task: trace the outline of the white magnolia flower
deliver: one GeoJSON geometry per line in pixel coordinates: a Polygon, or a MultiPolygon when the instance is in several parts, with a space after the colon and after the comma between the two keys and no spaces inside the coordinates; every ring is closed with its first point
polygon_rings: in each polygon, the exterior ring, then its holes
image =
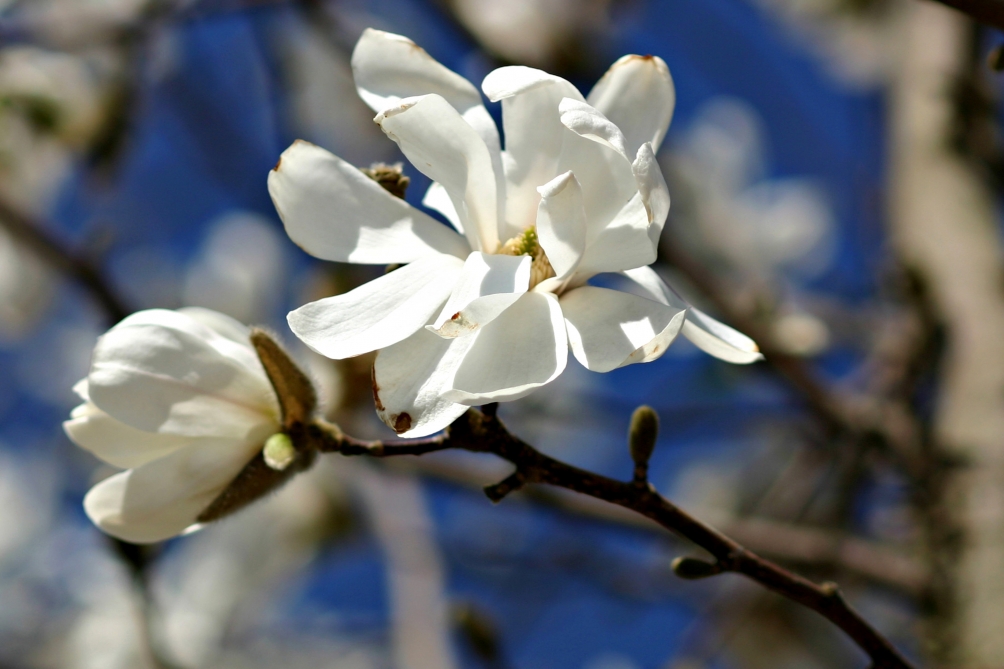
{"type": "Polygon", "coordinates": [[[390,194],[356,168],[323,149],[300,140],[286,150],[267,180],[271,196],[291,238],[314,256],[337,262],[408,264],[350,292],[308,304],[289,314],[289,326],[311,349],[337,360],[380,349],[374,368],[374,393],[379,416],[402,436],[417,437],[441,430],[470,406],[520,398],[555,379],[565,368],[568,348],[590,370],[603,372],[660,357],[680,330],[708,352],[738,363],[760,358],[753,341],[692,309],[649,270],[669,207],[669,193],[654,155],[670,123],[676,94],[665,62],[655,57],[627,56],[616,62],[585,99],[568,81],[528,67],[503,67],[487,75],[482,88],[491,101],[501,101],[507,149],[501,150],[498,131],[474,86],[403,37],[367,29],[353,52],[352,65],[359,94],[378,113],[375,120],[418,170],[435,180],[422,202],[450,220],[456,232],[390,194]],[[585,284],[590,277],[603,272],[624,272],[648,298],[585,284]]]}
{"type": "Polygon", "coordinates": [[[250,340],[250,330],[231,318],[209,310],[194,308],[173,311],[156,309],[139,312],[123,320],[99,339],[93,354],[90,373],[74,388],[84,400],[63,425],[71,440],[109,464],[126,469],[94,486],[85,497],[84,507],[91,520],[107,533],[125,540],[139,543],[159,541],[198,527],[197,519],[228,487],[238,474],[261,452],[266,439],[280,431],[280,404],[250,340]]]}

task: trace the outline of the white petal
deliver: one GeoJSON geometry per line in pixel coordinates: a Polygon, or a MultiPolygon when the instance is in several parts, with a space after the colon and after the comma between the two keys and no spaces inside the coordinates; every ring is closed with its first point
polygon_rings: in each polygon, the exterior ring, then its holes
{"type": "MultiPolygon", "coordinates": [[[[628,159],[608,141],[602,141],[592,134],[579,135],[573,128],[564,127],[561,154],[557,172],[572,171],[581,186],[587,229],[587,247],[596,238],[638,193],[638,184],[628,159]]],[[[572,105],[570,121],[574,120],[573,116],[586,114],[584,103],[565,98],[560,105],[566,107],[572,105]]],[[[596,112],[589,112],[599,129],[605,127],[602,117],[596,112]]],[[[584,123],[574,122],[573,127],[583,131],[596,128],[584,123]]]]}
{"type": "Polygon", "coordinates": [[[246,347],[250,342],[251,329],[239,321],[225,314],[202,307],[184,307],[176,311],[187,316],[207,327],[225,338],[246,347]]]}
{"type": "Polygon", "coordinates": [[[649,217],[640,193],[636,193],[606,226],[589,230],[585,252],[576,272],[579,278],[591,276],[597,273],[619,271],[648,265],[655,261],[657,254],[657,247],[650,234],[649,217]]]}
{"type": "Polygon", "coordinates": [[[444,98],[481,137],[492,155],[493,165],[501,183],[500,141],[497,126],[482,103],[482,99],[475,86],[431,57],[427,52],[406,37],[373,29],[365,29],[354,49],[351,61],[354,79],[360,96],[377,113],[400,105],[404,99],[433,93],[444,98]]]}
{"type": "Polygon", "coordinates": [[[147,310],[128,317],[100,338],[94,350],[88,382],[88,393],[94,404],[117,420],[140,430],[188,436],[243,438],[264,424],[275,424],[278,414],[278,402],[251,344],[239,345],[183,314],[165,310],[147,310]]]}
{"type": "Polygon", "coordinates": [[[556,378],[564,369],[567,362],[567,337],[559,303],[553,294],[528,292],[489,324],[470,337],[474,340],[456,371],[451,388],[445,395],[447,399],[467,405],[476,405],[496,401],[509,401],[523,397],[556,378]]]}
{"type": "Polygon", "coordinates": [[[630,364],[655,360],[663,354],[684,325],[686,312],[649,299],[618,291],[590,286],[584,286],[565,293],[560,300],[567,328],[570,348],[578,361],[588,369],[597,372],[606,372],[630,364]]]}
{"type": "Polygon", "coordinates": [[[745,335],[707,315],[688,304],[648,266],[622,272],[655,299],[674,307],[687,309],[687,319],[681,331],[684,336],[707,353],[725,361],[740,364],[746,364],[758,361],[763,358],[755,342],[745,335]]]}
{"type": "Polygon", "coordinates": [[[541,196],[536,218],[536,226],[538,238],[558,279],[562,280],[571,275],[583,257],[586,241],[586,225],[581,188],[573,173],[569,171],[559,176],[537,189],[541,196]]]}
{"type": "Polygon", "coordinates": [[[460,274],[463,263],[456,257],[437,254],[425,257],[364,284],[347,293],[315,301],[290,312],[287,318],[290,330],[311,349],[329,358],[344,359],[388,346],[404,339],[423,326],[440,308],[449,295],[460,274]]]}
{"type": "Polygon", "coordinates": [[[559,103],[560,120],[562,124],[577,134],[607,146],[622,155],[628,161],[625,139],[620,129],[600,112],[588,104],[574,99],[566,98],[559,103]]]}
{"type": "Polygon", "coordinates": [[[117,467],[128,468],[139,466],[199,441],[197,438],[140,431],[112,418],[88,401],[72,410],[71,419],[63,423],[64,430],[73,442],[102,460],[117,467]]]}
{"type": "Polygon", "coordinates": [[[410,337],[379,352],[373,367],[373,384],[374,398],[378,415],[389,426],[404,437],[422,437],[442,430],[467,410],[467,406],[455,403],[445,398],[445,392],[464,353],[477,336],[444,339],[424,329],[420,329],[410,337]]]}
{"type": "Polygon", "coordinates": [[[632,165],[632,170],[636,178],[641,196],[649,218],[650,227],[649,234],[653,244],[657,244],[670,208],[670,195],[660,167],[650,143],[646,142],[638,149],[636,158],[632,165]]]}
{"type": "Polygon", "coordinates": [[[691,305],[685,300],[650,267],[640,267],[621,272],[627,277],[637,284],[650,298],[679,309],[691,309],[691,305]]]}
{"type": "Polygon", "coordinates": [[[475,250],[494,251],[499,243],[497,223],[497,186],[490,152],[483,141],[448,102],[437,94],[407,99],[399,106],[381,112],[375,119],[387,135],[397,143],[405,155],[417,169],[442,185],[450,195],[471,246],[475,250]]]}
{"type": "Polygon", "coordinates": [[[269,174],[268,187],[272,200],[290,238],[308,253],[322,259],[343,262],[382,264],[410,262],[425,255],[443,253],[463,258],[470,249],[464,239],[439,222],[392,195],[355,167],[320,147],[298,140],[283,152],[279,162],[269,174]]]}
{"type": "Polygon", "coordinates": [[[427,328],[441,336],[451,338],[468,333],[487,323],[516,300],[519,295],[528,291],[532,260],[527,256],[489,255],[474,251],[468,258],[447,302],[436,321],[427,328]]]}
{"type": "Polygon", "coordinates": [[[626,148],[628,155],[634,155],[640,145],[646,142],[652,142],[654,150],[658,150],[669,126],[675,105],[675,88],[667,66],[660,57],[628,55],[616,61],[588,95],[588,103],[596,108],[620,128],[626,139],[626,148]]]}
{"type": "Polygon", "coordinates": [[[453,313],[451,317],[438,327],[431,325],[425,326],[428,330],[443,338],[455,338],[473,333],[494,320],[519,299],[523,292],[518,293],[501,293],[488,295],[476,298],[461,310],[453,313]]]}
{"type": "Polygon", "coordinates": [[[520,66],[507,66],[493,71],[483,80],[482,89],[492,102],[502,100],[502,115],[506,149],[503,157],[507,192],[505,207],[506,230],[503,236],[508,239],[533,224],[539,198],[536,188],[552,179],[557,174],[562,142],[563,127],[560,123],[558,106],[563,98],[583,100],[578,90],[568,81],[536,69],[520,66]]]}
{"type": "Polygon", "coordinates": [[[763,359],[757,345],[752,339],[691,306],[688,313],[682,332],[689,340],[707,353],[724,361],[739,364],[748,364],[763,359]]]}
{"type": "Polygon", "coordinates": [[[196,523],[197,516],[208,507],[254,456],[262,442],[221,442],[206,445],[202,443],[186,447],[140,467],[116,474],[93,487],[84,498],[84,508],[90,519],[104,531],[123,540],[138,543],[149,543],[163,540],[180,534],[196,523]]]}
{"type": "Polygon", "coordinates": [[[447,220],[460,234],[464,234],[463,226],[458,214],[448,193],[442,185],[436,182],[432,182],[425,195],[422,201],[423,206],[436,211],[443,215],[447,220]]]}

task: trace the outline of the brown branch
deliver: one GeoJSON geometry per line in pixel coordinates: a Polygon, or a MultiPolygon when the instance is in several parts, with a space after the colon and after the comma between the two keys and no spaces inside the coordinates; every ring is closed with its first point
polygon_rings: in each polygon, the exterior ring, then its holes
{"type": "Polygon", "coordinates": [[[658,494],[650,484],[641,481],[625,483],[563,463],[544,454],[511,434],[497,418],[472,409],[452,424],[446,436],[392,443],[367,442],[347,437],[338,429],[321,422],[314,423],[309,429],[318,450],[380,457],[402,454],[417,455],[452,448],[497,455],[513,464],[516,470],[501,483],[485,489],[493,500],[500,500],[509,492],[529,483],[550,485],[580,493],[634,511],[702,548],[714,558],[713,564],[686,558],[676,568],[678,574],[694,578],[714,575],[728,571],[742,574],[771,590],[822,615],[842,630],[871,658],[873,669],[905,669],[912,666],[892,645],[848,604],[834,583],[817,585],[761,557],[680,509],[658,494]]]}
{"type": "Polygon", "coordinates": [[[978,22],[1004,31],[1004,0],[936,0],[940,3],[962,12],[978,22]]]}
{"type": "Polygon", "coordinates": [[[47,232],[44,225],[19,209],[0,194],[0,224],[16,238],[32,250],[43,260],[56,270],[75,280],[88,291],[105,312],[110,322],[118,322],[132,312],[117,295],[98,268],[88,259],[72,250],[47,232]]]}
{"type": "Polygon", "coordinates": [[[767,363],[794,389],[802,396],[811,412],[825,429],[832,434],[846,435],[859,443],[873,443],[892,455],[912,481],[922,478],[925,465],[920,441],[922,430],[915,417],[903,403],[876,396],[852,396],[836,394],[803,359],[792,355],[774,346],[770,335],[758,320],[752,317],[726,297],[718,281],[703,267],[674,244],[662,244],[659,251],[663,259],[683,274],[709,301],[728,323],[756,340],[767,363]]]}
{"type": "MultiPolygon", "coordinates": [[[[744,516],[720,520],[715,523],[725,533],[752,550],[783,562],[839,571],[915,597],[921,595],[927,583],[928,575],[922,563],[894,547],[820,528],[758,516],[744,516]]],[[[532,488],[523,491],[524,498],[539,505],[551,507],[565,513],[601,522],[648,531],[663,532],[662,528],[647,518],[621,507],[612,506],[594,498],[581,496],[562,489],[554,490],[532,488]]],[[[506,465],[497,461],[478,466],[474,463],[449,461],[439,458],[387,460],[386,465],[390,468],[468,488],[483,488],[486,481],[505,476],[506,465]]]]}

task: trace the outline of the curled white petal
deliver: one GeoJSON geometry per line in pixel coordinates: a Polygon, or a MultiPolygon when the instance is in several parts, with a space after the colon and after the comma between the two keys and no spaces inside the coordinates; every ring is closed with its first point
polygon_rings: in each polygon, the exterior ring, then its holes
{"type": "Polygon", "coordinates": [[[745,335],[707,315],[687,303],[649,267],[640,267],[622,273],[632,280],[654,299],[675,307],[687,309],[687,318],[680,332],[689,340],[707,353],[722,360],[737,364],[749,364],[763,358],[756,343],[745,335]]]}
{"type": "Polygon", "coordinates": [[[495,318],[528,289],[531,269],[531,257],[525,256],[491,255],[475,252],[469,256],[447,302],[435,322],[426,327],[441,336],[451,338],[472,332],[495,318]]]}
{"type": "Polygon", "coordinates": [[[559,104],[560,119],[562,124],[580,136],[590,139],[609,147],[628,160],[625,137],[619,128],[596,109],[587,103],[566,97],[559,104]]]}
{"type": "Polygon", "coordinates": [[[463,225],[448,193],[442,185],[433,181],[422,200],[423,206],[438,212],[445,217],[450,224],[461,234],[464,234],[463,225]]]}
{"type": "Polygon", "coordinates": [[[422,173],[441,184],[449,194],[473,250],[493,251],[499,245],[497,199],[500,195],[490,152],[481,137],[468,125],[445,99],[437,94],[405,99],[400,105],[383,111],[375,119],[387,135],[396,142],[410,162],[422,173]]]}
{"type": "Polygon", "coordinates": [[[497,401],[509,401],[523,397],[556,378],[564,369],[567,362],[567,338],[558,300],[553,294],[527,292],[502,314],[471,337],[473,341],[456,370],[450,389],[444,394],[447,399],[461,404],[474,405],[497,401]]]}
{"type": "Polygon", "coordinates": [[[292,332],[311,349],[329,358],[344,359],[388,346],[404,339],[423,326],[448,297],[460,274],[463,263],[452,256],[436,255],[425,257],[360,286],[350,292],[309,303],[291,312],[287,319],[292,332]]]}
{"type": "Polygon", "coordinates": [[[590,371],[605,372],[630,364],[651,361],[661,357],[684,325],[686,311],[635,295],[593,286],[584,286],[565,293],[560,300],[566,324],[570,348],[578,361],[590,371]]]}
{"type": "Polygon", "coordinates": [[[675,106],[675,88],[668,68],[663,60],[656,56],[627,55],[615,62],[589,93],[588,102],[618,126],[626,138],[626,150],[628,155],[634,155],[640,145],[651,141],[654,150],[658,150],[669,126],[675,106]]]}
{"type": "Polygon", "coordinates": [[[290,238],[307,252],[316,257],[332,261],[379,264],[410,262],[426,255],[440,253],[464,257],[470,248],[464,239],[431,217],[391,194],[355,167],[320,147],[299,140],[285,150],[268,178],[268,187],[272,200],[290,238]]]}
{"type": "Polygon", "coordinates": [[[586,225],[581,188],[572,171],[560,175],[537,189],[541,196],[536,218],[537,233],[539,241],[545,252],[558,280],[564,280],[574,272],[583,256],[586,244],[586,225]]]}
{"type": "Polygon", "coordinates": [[[474,336],[445,339],[422,328],[403,341],[383,349],[378,353],[373,370],[373,392],[378,416],[402,437],[422,437],[442,430],[468,409],[466,405],[458,404],[446,398],[446,392],[460,362],[474,340],[474,336]]]}
{"type": "Polygon", "coordinates": [[[656,245],[670,208],[670,195],[660,167],[654,153],[651,143],[646,142],[639,147],[636,158],[632,164],[632,170],[636,178],[640,194],[648,214],[650,226],[650,237],[656,245]]]}
{"type": "Polygon", "coordinates": [[[364,31],[354,49],[351,61],[354,79],[361,98],[377,113],[399,105],[406,98],[430,94],[435,94],[444,98],[484,140],[489,149],[497,157],[500,147],[498,131],[493,119],[484,107],[476,87],[463,77],[445,67],[407,37],[369,28],[364,31]]]}
{"type": "Polygon", "coordinates": [[[484,79],[482,88],[490,100],[502,102],[502,116],[505,139],[505,152],[503,158],[506,184],[505,225],[501,237],[508,238],[514,236],[533,223],[539,198],[536,188],[558,175],[558,163],[561,152],[563,128],[560,122],[559,104],[564,97],[582,101],[580,92],[568,81],[537,69],[520,66],[507,66],[493,71],[484,79]]]}

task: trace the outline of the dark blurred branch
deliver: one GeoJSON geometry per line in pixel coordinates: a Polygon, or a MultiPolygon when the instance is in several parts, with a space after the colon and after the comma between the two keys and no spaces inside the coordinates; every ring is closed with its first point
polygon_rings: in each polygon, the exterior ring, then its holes
{"type": "Polygon", "coordinates": [[[451,448],[497,455],[513,464],[516,470],[502,482],[485,488],[486,493],[494,502],[530,483],[553,485],[617,505],[639,514],[706,550],[715,559],[712,563],[686,558],[677,570],[678,574],[694,578],[729,572],[740,573],[781,595],[814,610],[840,628],[871,658],[873,669],[904,669],[912,666],[890,643],[848,604],[834,583],[817,585],[762,558],[716,530],[689,515],[658,494],[651,485],[644,482],[625,483],[577,468],[549,457],[511,434],[497,418],[472,409],[451,425],[446,436],[396,442],[368,442],[347,437],[338,428],[319,421],[308,426],[309,436],[320,450],[383,457],[402,454],[415,455],[451,448]]]}
{"type": "Polygon", "coordinates": [[[35,220],[12,204],[4,197],[0,195],[0,224],[20,241],[36,253],[53,268],[79,283],[89,292],[105,312],[109,322],[117,322],[126,317],[131,311],[114,291],[97,266],[88,258],[74,251],[48,232],[40,221],[35,220]]]}
{"type": "Polygon", "coordinates": [[[766,362],[800,394],[814,415],[831,435],[845,435],[858,442],[876,446],[889,453],[898,461],[907,475],[914,481],[921,477],[925,466],[922,458],[921,427],[910,409],[901,402],[875,396],[852,396],[836,394],[818,375],[804,359],[794,356],[775,347],[769,332],[755,319],[739,308],[728,298],[717,280],[703,267],[674,244],[664,244],[660,249],[663,259],[678,270],[704,295],[727,322],[755,339],[760,346],[766,362]]]}
{"type": "Polygon", "coordinates": [[[942,4],[954,8],[979,22],[1004,31],[1004,0],[937,0],[942,4]]]}

